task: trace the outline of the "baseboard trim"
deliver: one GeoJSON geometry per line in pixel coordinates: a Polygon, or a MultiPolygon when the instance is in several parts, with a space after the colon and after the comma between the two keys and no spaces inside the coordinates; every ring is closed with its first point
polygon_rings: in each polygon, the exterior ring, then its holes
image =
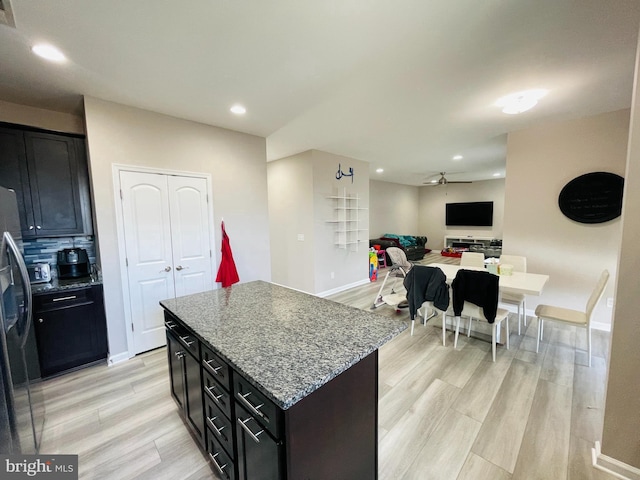
{"type": "Polygon", "coordinates": [[[108,365],[110,366],[127,360],[130,358],[128,352],[122,352],[122,353],[115,355],[110,355],[108,359],[108,365]]]}
{"type": "Polygon", "coordinates": [[[317,293],[315,295],[322,298],[335,294],[336,294],[349,289],[360,286],[370,283],[369,277],[359,281],[339,287],[325,291],[317,293]]]}
{"type": "Polygon", "coordinates": [[[640,480],[640,469],[637,468],[615,459],[606,455],[602,454],[599,441],[595,441],[595,446],[592,450],[592,463],[595,468],[608,473],[622,480],[640,480]]]}

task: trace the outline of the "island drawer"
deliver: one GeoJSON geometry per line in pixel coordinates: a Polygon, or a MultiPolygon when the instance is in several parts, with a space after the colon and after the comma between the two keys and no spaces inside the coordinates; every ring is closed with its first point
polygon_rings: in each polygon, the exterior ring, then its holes
{"type": "Polygon", "coordinates": [[[224,360],[203,344],[201,347],[202,357],[202,364],[205,370],[211,374],[227,391],[231,391],[231,385],[230,378],[231,376],[229,367],[224,360]]]}
{"type": "Polygon", "coordinates": [[[241,405],[264,427],[277,439],[281,437],[281,432],[280,428],[281,422],[281,410],[254,386],[239,375],[234,375],[234,396],[239,405],[241,405]]]}
{"type": "Polygon", "coordinates": [[[205,421],[207,425],[207,437],[214,436],[219,443],[224,447],[226,452],[231,458],[235,458],[234,451],[234,441],[233,436],[234,426],[231,420],[223,414],[211,398],[205,395],[205,421]]]}
{"type": "Polygon", "coordinates": [[[206,369],[202,369],[203,377],[203,382],[205,397],[213,401],[222,411],[228,418],[232,418],[231,407],[232,401],[231,394],[224,389],[213,377],[206,369]]]}
{"type": "Polygon", "coordinates": [[[216,472],[223,480],[235,480],[236,476],[235,469],[235,464],[218,442],[212,435],[207,435],[207,452],[210,459],[216,472]]]}
{"type": "Polygon", "coordinates": [[[182,325],[179,322],[172,318],[167,314],[165,314],[165,328],[173,333],[173,334],[179,341],[198,361],[200,357],[199,350],[199,340],[193,335],[182,325]]]}

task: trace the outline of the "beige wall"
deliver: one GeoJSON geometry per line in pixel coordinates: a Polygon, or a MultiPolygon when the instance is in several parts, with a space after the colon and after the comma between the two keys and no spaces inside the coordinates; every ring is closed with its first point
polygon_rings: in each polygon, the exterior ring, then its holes
{"type": "MultiPolygon", "coordinates": [[[[527,300],[527,309],[534,309],[539,302],[561,305],[569,308],[584,309],[588,298],[602,270],[606,268],[616,279],[621,223],[620,218],[601,224],[582,224],[566,218],[558,208],[558,196],[562,188],[575,177],[594,171],[607,171],[624,176],[629,122],[629,109],[575,120],[549,124],[509,134],[507,150],[503,252],[511,254],[521,254],[527,257],[528,271],[547,274],[551,277],[540,299],[534,297],[527,300]]],[[[606,288],[603,301],[596,307],[594,320],[599,328],[610,328],[612,309],[606,306],[606,299],[614,297],[614,280],[606,288]]]]}
{"type": "Polygon", "coordinates": [[[182,171],[209,173],[212,179],[215,243],[218,262],[221,238],[220,221],[224,217],[241,283],[257,279],[270,280],[270,256],[265,142],[263,138],[187,121],[92,98],[85,98],[86,129],[99,254],[103,273],[110,356],[126,354],[127,350],[124,309],[119,262],[112,167],[114,163],[182,171]]]}
{"type": "Polygon", "coordinates": [[[638,70],[640,66],[640,49],[639,47],[636,62],[634,96],[627,163],[626,167],[622,233],[616,292],[616,300],[612,335],[610,347],[610,357],[602,441],[602,453],[640,470],[640,400],[638,380],[640,369],[640,295],[638,295],[638,273],[640,269],[640,256],[638,252],[638,240],[640,236],[640,221],[638,217],[640,206],[640,90],[638,86],[638,70]]]}
{"type": "Polygon", "coordinates": [[[314,292],[314,232],[313,205],[313,177],[312,152],[305,152],[298,155],[271,162],[267,164],[272,276],[273,282],[308,292],[314,292]],[[298,235],[303,235],[305,240],[298,240],[298,235]]]}
{"type": "Polygon", "coordinates": [[[58,132],[81,134],[85,134],[83,118],[79,116],[60,112],[11,103],[0,100],[0,121],[35,127],[58,132]]]}
{"type": "Polygon", "coordinates": [[[419,219],[419,187],[404,185],[381,181],[370,180],[370,209],[369,214],[370,234],[371,238],[378,238],[386,233],[402,235],[425,235],[424,231],[420,230],[419,219]]]}
{"type": "Polygon", "coordinates": [[[469,235],[493,238],[502,238],[503,232],[503,223],[505,199],[505,179],[496,179],[494,180],[479,181],[468,184],[449,184],[445,186],[427,186],[419,188],[419,231],[428,238],[427,247],[433,250],[440,250],[444,247],[444,235],[456,235],[465,236],[469,235]],[[445,203],[470,202],[476,201],[492,201],[494,205],[493,218],[493,227],[446,227],[445,222],[445,203]]]}

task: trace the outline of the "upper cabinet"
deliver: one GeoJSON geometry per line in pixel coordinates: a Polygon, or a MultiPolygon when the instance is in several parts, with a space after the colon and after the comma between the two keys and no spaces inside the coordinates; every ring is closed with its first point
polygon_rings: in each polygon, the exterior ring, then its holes
{"type": "Polygon", "coordinates": [[[16,190],[23,237],[49,237],[73,235],[93,235],[91,215],[88,171],[84,139],[67,135],[9,128],[0,128],[0,185],[16,190]]]}

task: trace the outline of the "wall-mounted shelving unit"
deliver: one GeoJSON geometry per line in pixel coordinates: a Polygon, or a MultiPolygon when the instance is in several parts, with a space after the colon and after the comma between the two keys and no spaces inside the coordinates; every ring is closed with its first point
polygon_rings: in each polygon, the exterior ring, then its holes
{"type": "Polygon", "coordinates": [[[326,223],[335,224],[335,244],[338,248],[351,249],[358,252],[359,244],[365,240],[361,238],[362,232],[366,232],[368,229],[362,228],[362,219],[359,212],[369,209],[360,206],[360,200],[359,195],[349,195],[345,188],[341,193],[327,197],[334,202],[334,218],[326,223]]]}

